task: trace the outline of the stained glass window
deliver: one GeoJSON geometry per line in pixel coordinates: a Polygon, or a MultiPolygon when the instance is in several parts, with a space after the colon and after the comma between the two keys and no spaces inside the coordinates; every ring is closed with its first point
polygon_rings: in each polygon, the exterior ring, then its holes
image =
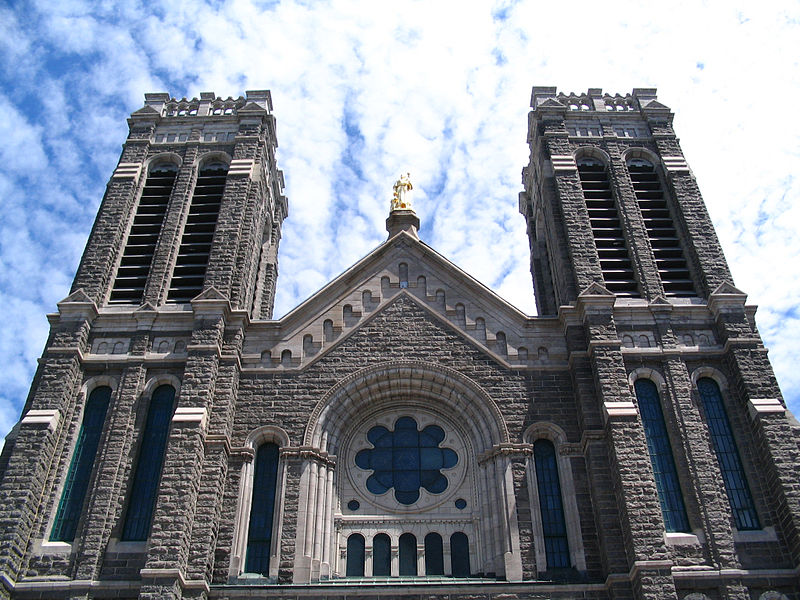
{"type": "Polygon", "coordinates": [[[451,555],[452,577],[470,577],[470,571],[469,543],[467,536],[462,532],[457,532],[452,534],[450,538],[451,555]]]}
{"type": "Polygon", "coordinates": [[[366,481],[367,488],[372,494],[381,495],[393,487],[395,498],[400,504],[411,505],[419,499],[421,486],[431,493],[437,494],[444,492],[448,485],[447,479],[439,470],[455,467],[459,458],[453,449],[438,447],[445,437],[444,429],[435,425],[429,425],[419,432],[416,421],[410,417],[401,417],[396,421],[394,432],[382,426],[371,427],[366,437],[374,447],[359,451],[354,460],[359,468],[373,471],[366,481]]]}
{"type": "Polygon", "coordinates": [[[391,542],[388,534],[380,533],[373,538],[373,576],[389,576],[391,573],[391,542]]]}
{"type": "Polygon", "coordinates": [[[279,447],[273,443],[266,443],[261,445],[256,453],[252,500],[250,514],[245,571],[249,573],[259,573],[265,576],[269,574],[269,564],[278,469],[279,447]]]}
{"type": "Polygon", "coordinates": [[[347,540],[346,577],[363,577],[365,573],[365,539],[361,534],[355,533],[349,536],[347,540]]]}
{"type": "Polygon", "coordinates": [[[123,527],[122,540],[129,541],[144,541],[148,538],[163,463],[170,423],[174,408],[175,389],[168,385],[162,385],[155,389],[149,406],[145,428],[141,439],[138,459],[136,465],[125,522],[123,527]]]}
{"type": "Polygon", "coordinates": [[[425,567],[426,575],[444,575],[443,543],[441,535],[432,531],[426,535],[424,539],[424,545],[425,567]]]}
{"type": "Polygon", "coordinates": [[[73,454],[51,534],[50,541],[73,542],[88,488],[111,394],[111,387],[103,386],[94,389],[90,394],[85,406],[83,419],[73,454]]]}
{"type": "Polygon", "coordinates": [[[723,403],[719,387],[713,379],[701,378],[697,382],[713,444],[721,470],[723,481],[733,513],[737,529],[742,530],[755,530],[761,528],[741,460],[723,403]]]}
{"type": "Polygon", "coordinates": [[[417,544],[416,537],[410,533],[403,533],[399,539],[399,576],[417,576],[417,544]]]}
{"type": "Polygon", "coordinates": [[[534,442],[534,458],[540,509],[546,555],[547,569],[570,567],[570,560],[565,519],[554,445],[549,440],[541,439],[534,442]]]}
{"type": "Polygon", "coordinates": [[[674,460],[658,393],[655,383],[647,379],[638,379],[634,385],[652,466],[656,482],[658,495],[667,532],[688,532],[690,529],[674,460]]]}

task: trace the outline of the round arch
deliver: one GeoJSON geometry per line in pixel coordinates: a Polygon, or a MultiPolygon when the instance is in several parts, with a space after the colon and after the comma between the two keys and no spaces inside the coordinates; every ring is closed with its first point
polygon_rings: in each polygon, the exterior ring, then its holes
{"type": "Polygon", "coordinates": [[[412,397],[420,401],[434,401],[442,408],[464,416],[463,421],[470,426],[477,453],[486,450],[497,444],[509,442],[508,430],[498,406],[479,385],[464,375],[450,368],[419,361],[400,361],[368,367],[352,374],[332,387],[320,400],[312,412],[304,434],[304,445],[335,453],[340,436],[349,426],[354,416],[367,409],[372,410],[394,406],[412,397]]]}

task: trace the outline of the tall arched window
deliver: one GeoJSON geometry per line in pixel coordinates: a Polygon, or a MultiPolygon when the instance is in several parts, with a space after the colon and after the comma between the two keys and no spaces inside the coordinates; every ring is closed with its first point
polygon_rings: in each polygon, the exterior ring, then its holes
{"type": "Polygon", "coordinates": [[[349,536],[347,540],[346,573],[346,577],[363,577],[365,573],[365,539],[361,534],[355,533],[349,536]]]}
{"type": "Polygon", "coordinates": [[[205,165],[199,172],[182,237],[168,295],[168,302],[188,302],[202,291],[225,184],[228,167],[220,162],[213,162],[205,165]]]}
{"type": "Polygon", "coordinates": [[[410,533],[403,533],[399,539],[399,576],[417,576],[417,544],[416,537],[410,533]]]}
{"type": "Polygon", "coordinates": [[[388,535],[384,533],[379,533],[373,539],[373,576],[390,576],[391,572],[391,541],[388,535]]]}
{"type": "Polygon", "coordinates": [[[733,513],[737,529],[742,530],[755,530],[761,528],[741,460],[723,402],[719,386],[713,379],[705,377],[697,380],[697,387],[701,397],[712,441],[722,474],[723,481],[733,513]]]}
{"type": "Polygon", "coordinates": [[[139,455],[137,460],[121,539],[127,541],[145,541],[149,535],[153,511],[154,510],[167,441],[170,423],[174,410],[175,389],[169,385],[162,385],[154,390],[149,406],[144,430],[141,437],[139,455]]]}
{"type": "Polygon", "coordinates": [[[424,541],[425,571],[426,575],[444,575],[443,541],[441,535],[432,531],[426,535],[424,541]]]}
{"type": "Polygon", "coordinates": [[[584,157],[577,160],[578,171],[603,276],[606,288],[618,295],[639,297],[639,293],[619,214],[613,195],[608,173],[604,162],[590,157],[584,157]]]}
{"type": "Polygon", "coordinates": [[[245,567],[245,571],[251,573],[259,573],[268,577],[269,572],[274,516],[278,470],[279,448],[277,444],[270,442],[261,445],[256,452],[252,499],[250,513],[245,567]]]}
{"type": "Polygon", "coordinates": [[[452,577],[470,577],[471,572],[470,565],[469,544],[467,535],[462,532],[457,532],[452,534],[450,538],[451,557],[452,577]]]}
{"type": "Polygon", "coordinates": [[[564,511],[554,445],[550,440],[540,439],[534,443],[534,458],[538,492],[547,565],[547,569],[558,568],[565,568],[570,566],[570,556],[564,511]]]}
{"type": "Polygon", "coordinates": [[[657,388],[654,382],[648,379],[638,379],[634,385],[656,484],[666,531],[671,532],[689,532],[690,529],[674,460],[657,388]]]}
{"type": "Polygon", "coordinates": [[[693,282],[658,173],[650,161],[639,158],[631,158],[626,162],[633,185],[635,194],[650,241],[650,243],[665,293],[672,296],[696,296],[693,282]]]}
{"type": "Polygon", "coordinates": [[[82,422],[59,504],[50,538],[51,541],[73,542],[88,488],[111,394],[111,387],[103,386],[94,389],[87,399],[82,422]]]}
{"type": "Polygon", "coordinates": [[[110,303],[126,303],[137,304],[142,302],[145,287],[150,270],[156,246],[161,230],[172,190],[177,174],[177,167],[170,163],[160,163],[150,167],[117,272],[109,299],[110,303]]]}

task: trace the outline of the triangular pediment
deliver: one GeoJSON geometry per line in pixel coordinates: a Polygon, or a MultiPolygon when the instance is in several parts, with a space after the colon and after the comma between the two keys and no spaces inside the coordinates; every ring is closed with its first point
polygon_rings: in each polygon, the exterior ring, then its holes
{"type": "Polygon", "coordinates": [[[668,107],[657,100],[649,100],[651,101],[642,102],[642,109],[651,110],[670,110],[668,107]]]}
{"type": "Polygon", "coordinates": [[[79,288],[57,303],[59,305],[69,303],[93,303],[92,299],[84,292],[83,288],[79,288]]]}
{"type": "Polygon", "coordinates": [[[145,106],[133,112],[131,116],[144,116],[153,115],[157,116],[161,114],[155,109],[152,106],[146,105],[145,106]]]}
{"type": "Polygon", "coordinates": [[[228,298],[220,291],[212,285],[206,288],[199,294],[192,299],[192,302],[196,301],[205,300],[228,300],[228,298]]]}
{"type": "Polygon", "coordinates": [[[567,107],[554,98],[549,98],[537,105],[537,109],[544,108],[558,108],[563,109],[567,107]]]}
{"type": "Polygon", "coordinates": [[[256,368],[302,368],[362,327],[401,297],[412,302],[433,318],[454,329],[468,342],[511,364],[529,365],[541,355],[550,360],[565,353],[558,319],[529,317],[415,237],[403,231],[391,238],[278,321],[257,321],[250,324],[245,344],[245,363],[256,368]]]}
{"type": "Polygon", "coordinates": [[[614,296],[616,295],[601,284],[597,282],[593,282],[583,290],[579,295],[579,297],[594,296],[614,296]]]}
{"type": "Polygon", "coordinates": [[[723,281],[712,293],[712,295],[729,295],[746,296],[745,292],[744,292],[736,287],[731,283],[727,281],[723,281]]]}

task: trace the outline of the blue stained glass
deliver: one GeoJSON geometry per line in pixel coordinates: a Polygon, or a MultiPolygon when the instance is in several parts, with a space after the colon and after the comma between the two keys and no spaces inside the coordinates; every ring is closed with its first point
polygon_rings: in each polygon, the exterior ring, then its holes
{"type": "Polygon", "coordinates": [[[424,539],[425,557],[425,567],[426,575],[444,575],[443,542],[440,534],[432,532],[427,534],[424,539]]]}
{"type": "Polygon", "coordinates": [[[361,469],[374,471],[366,481],[367,490],[379,496],[394,487],[395,499],[402,504],[409,505],[417,501],[420,495],[419,488],[425,488],[428,492],[436,494],[444,492],[448,485],[447,478],[439,471],[454,467],[458,462],[458,456],[452,449],[438,447],[445,437],[444,429],[435,425],[429,425],[419,432],[417,422],[412,417],[401,417],[396,421],[394,432],[382,426],[372,427],[367,434],[368,441],[372,443],[373,447],[359,451],[355,458],[355,464],[361,469]]]}
{"type": "Polygon", "coordinates": [[[554,446],[549,440],[539,439],[534,444],[534,458],[541,516],[543,530],[547,568],[565,568],[570,566],[570,560],[565,519],[554,446]]]}
{"type": "Polygon", "coordinates": [[[662,411],[658,391],[655,383],[647,379],[638,379],[634,385],[652,466],[656,482],[658,495],[666,530],[670,532],[688,532],[690,529],[669,439],[662,411]]]}
{"type": "Polygon", "coordinates": [[[723,481],[733,513],[737,529],[742,530],[756,530],[761,528],[730,424],[722,400],[721,392],[716,382],[709,378],[701,378],[697,382],[713,444],[721,469],[723,481]]]}
{"type": "Polygon", "coordinates": [[[111,388],[104,386],[93,389],[87,400],[83,418],[62,494],[49,541],[73,542],[89,484],[111,394],[111,388]]]}
{"type": "Polygon", "coordinates": [[[390,576],[391,572],[391,542],[388,535],[382,533],[376,535],[373,539],[373,576],[390,576]]]}
{"type": "Polygon", "coordinates": [[[363,577],[365,573],[365,538],[360,534],[355,533],[350,535],[347,540],[346,577],[363,577]]]}
{"type": "Polygon", "coordinates": [[[451,557],[452,573],[453,577],[470,577],[470,567],[469,544],[467,536],[462,532],[456,532],[450,536],[451,557]]]}
{"type": "Polygon", "coordinates": [[[168,385],[161,385],[154,392],[149,406],[145,428],[142,437],[131,490],[129,503],[122,533],[122,541],[144,541],[148,538],[163,463],[170,423],[174,409],[175,389],[168,385]]]}
{"type": "Polygon", "coordinates": [[[279,447],[273,443],[267,443],[260,446],[256,454],[251,508],[249,524],[245,571],[249,573],[259,573],[265,576],[269,574],[269,566],[277,480],[279,453],[279,447]]]}

